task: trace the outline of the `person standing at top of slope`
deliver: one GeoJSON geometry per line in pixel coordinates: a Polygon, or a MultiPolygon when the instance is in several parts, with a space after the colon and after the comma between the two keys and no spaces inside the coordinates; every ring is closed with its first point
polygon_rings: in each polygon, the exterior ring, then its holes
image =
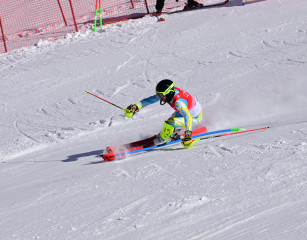
{"type": "Polygon", "coordinates": [[[184,138],[182,140],[182,145],[187,148],[191,147],[194,143],[194,140],[192,140],[192,131],[193,127],[200,124],[202,120],[202,109],[201,105],[198,100],[191,95],[187,92],[179,88],[175,87],[174,82],[168,79],[164,79],[157,84],[156,89],[156,94],[142,100],[135,104],[129,105],[125,111],[125,115],[130,118],[143,107],[150,105],[159,101],[161,105],[168,103],[175,111],[168,120],[164,121],[164,126],[162,130],[156,137],[153,142],[156,145],[162,144],[171,140],[171,138],[176,138],[176,136],[180,136],[180,129],[184,128],[185,130],[184,138]]]}
{"type": "MultiPolygon", "coordinates": [[[[185,5],[184,9],[192,9],[190,8],[200,7],[204,5],[193,0],[188,0],[188,3],[185,5]]],[[[157,15],[161,15],[165,0],[157,0],[156,3],[156,13],[157,15]]],[[[179,0],[175,0],[177,1],[179,0]]]]}

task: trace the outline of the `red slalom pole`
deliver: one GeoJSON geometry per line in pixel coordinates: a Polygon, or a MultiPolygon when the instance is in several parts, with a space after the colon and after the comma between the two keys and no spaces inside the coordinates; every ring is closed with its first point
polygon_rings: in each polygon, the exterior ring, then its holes
{"type": "Polygon", "coordinates": [[[110,102],[96,95],[91,93],[88,91],[85,92],[95,97],[108,103],[124,111],[127,110],[110,102]]]}

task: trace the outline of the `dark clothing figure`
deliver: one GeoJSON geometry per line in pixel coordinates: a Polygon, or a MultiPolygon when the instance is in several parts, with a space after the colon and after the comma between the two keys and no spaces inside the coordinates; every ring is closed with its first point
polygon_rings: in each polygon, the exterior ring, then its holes
{"type": "Polygon", "coordinates": [[[156,3],[156,7],[155,5],[157,13],[161,13],[164,6],[164,4],[165,0],[157,0],[156,3]]]}
{"type": "MultiPolygon", "coordinates": [[[[187,9],[201,6],[202,4],[199,3],[193,0],[188,0],[188,2],[186,6],[185,5],[184,9],[187,9]]],[[[156,3],[156,7],[155,5],[157,13],[161,13],[164,6],[164,4],[165,0],[157,0],[156,3]]]]}

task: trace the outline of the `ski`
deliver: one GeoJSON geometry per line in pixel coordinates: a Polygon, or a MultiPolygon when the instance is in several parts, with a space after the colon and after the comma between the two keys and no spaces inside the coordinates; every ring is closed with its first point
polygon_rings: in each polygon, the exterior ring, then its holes
{"type": "MultiPolygon", "coordinates": [[[[111,146],[107,147],[105,152],[101,155],[100,156],[106,161],[111,161],[115,159],[117,157],[121,157],[132,152],[140,151],[144,151],[146,149],[150,150],[150,147],[155,146],[153,142],[154,138],[155,139],[156,135],[152,136],[152,137],[138,141],[118,146],[111,146]]],[[[198,136],[207,132],[207,131],[206,127],[200,127],[200,128],[193,130],[192,133],[193,135],[198,136]]],[[[167,143],[175,142],[177,140],[171,140],[173,141],[167,143]]],[[[183,137],[183,135],[180,136],[183,137]]],[[[181,140],[182,139],[178,140],[181,141],[181,140]]]]}
{"type": "Polygon", "coordinates": [[[200,10],[206,8],[211,8],[219,6],[225,5],[230,2],[228,1],[230,0],[226,0],[224,1],[219,3],[207,5],[204,5],[197,7],[187,9],[183,9],[170,12],[164,12],[162,13],[168,14],[172,14],[176,13],[185,12],[197,10],[200,10]]]}
{"type": "MultiPolygon", "coordinates": [[[[182,141],[182,139],[178,139],[180,140],[176,140],[159,145],[156,145],[140,149],[138,149],[130,151],[123,153],[118,153],[114,155],[117,157],[119,157],[127,155],[141,152],[151,150],[156,148],[160,148],[183,142],[182,141]]],[[[241,131],[241,128],[235,128],[231,129],[228,129],[216,131],[208,132],[192,136],[192,139],[195,140],[200,140],[199,138],[203,137],[203,136],[216,134],[221,133],[232,132],[241,131]]]]}
{"type": "MultiPolygon", "coordinates": [[[[249,130],[245,130],[241,128],[234,128],[221,130],[202,133],[197,134],[193,135],[192,139],[198,141],[211,139],[220,137],[229,136],[237,134],[248,133],[256,131],[265,130],[269,129],[271,127],[261,127],[263,128],[258,128],[249,130]],[[209,136],[209,135],[213,135],[214,136],[209,136]]],[[[140,147],[132,148],[127,151],[118,152],[118,153],[114,152],[110,152],[107,154],[102,154],[101,157],[106,161],[111,161],[117,158],[122,158],[128,155],[143,152],[149,151],[153,149],[160,148],[168,146],[175,144],[181,143],[182,139],[178,139],[180,140],[174,140],[160,145],[156,145],[148,147],[140,147]]]]}
{"type": "Polygon", "coordinates": [[[200,140],[203,140],[216,138],[220,137],[233,135],[238,134],[251,132],[256,131],[269,129],[271,127],[264,127],[262,128],[255,129],[249,130],[242,130],[244,131],[235,132],[224,134],[216,135],[208,137],[204,137],[198,139],[200,140]]]}

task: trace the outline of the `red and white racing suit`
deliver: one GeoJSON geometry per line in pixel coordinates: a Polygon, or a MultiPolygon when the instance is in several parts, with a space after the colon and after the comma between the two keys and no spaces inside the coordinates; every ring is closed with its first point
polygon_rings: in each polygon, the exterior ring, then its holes
{"type": "MultiPolygon", "coordinates": [[[[188,130],[192,131],[193,127],[201,123],[202,119],[202,110],[201,105],[197,99],[187,92],[179,88],[175,87],[175,94],[173,98],[169,104],[175,111],[171,116],[166,122],[171,125],[175,128],[184,128],[188,130]]],[[[153,103],[160,101],[159,97],[157,95],[153,95],[152,97],[146,98],[142,100],[136,104],[139,109],[153,103]]]]}

